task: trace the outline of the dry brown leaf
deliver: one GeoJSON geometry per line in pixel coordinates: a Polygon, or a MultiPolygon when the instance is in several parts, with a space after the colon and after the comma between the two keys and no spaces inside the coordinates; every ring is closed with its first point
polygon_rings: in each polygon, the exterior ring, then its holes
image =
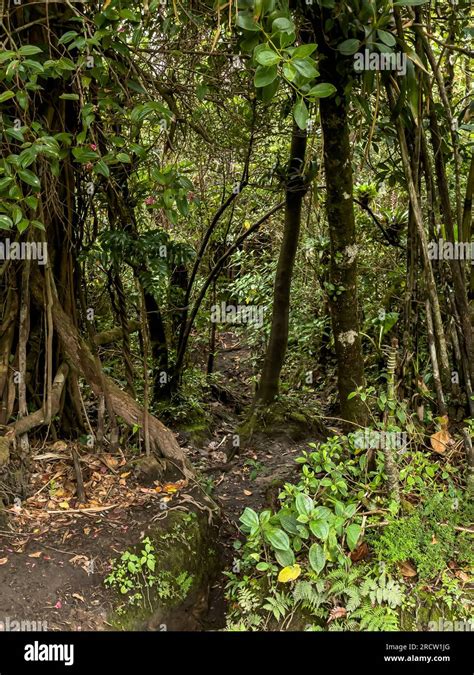
{"type": "Polygon", "coordinates": [[[331,609],[328,619],[327,623],[329,623],[334,620],[341,618],[345,618],[347,616],[347,612],[346,608],[340,606],[336,606],[331,609]]]}
{"type": "Polygon", "coordinates": [[[358,546],[350,553],[350,557],[353,562],[357,562],[368,557],[369,553],[367,542],[363,542],[358,546]]]}
{"type": "Polygon", "coordinates": [[[244,489],[243,491],[246,496],[251,496],[253,493],[251,491],[244,489]]]}
{"type": "Polygon", "coordinates": [[[410,562],[406,561],[404,562],[400,562],[399,565],[400,570],[402,575],[407,578],[416,576],[417,575],[417,571],[416,570],[410,562]]]}
{"type": "Polygon", "coordinates": [[[72,597],[82,601],[83,602],[85,602],[85,600],[83,596],[78,593],[74,593],[73,592],[72,597]]]}
{"type": "Polygon", "coordinates": [[[63,451],[67,449],[67,443],[61,440],[58,440],[52,444],[51,449],[55,451],[63,451]]]}
{"type": "Polygon", "coordinates": [[[30,554],[28,554],[28,557],[34,558],[38,558],[41,557],[42,553],[42,551],[38,551],[30,554]]]}
{"type": "Polygon", "coordinates": [[[432,448],[435,452],[439,454],[443,454],[446,450],[453,442],[453,440],[450,435],[449,432],[443,429],[431,435],[430,440],[432,448]]]}
{"type": "Polygon", "coordinates": [[[7,563],[8,561],[8,557],[4,557],[6,558],[1,558],[0,561],[0,565],[3,565],[7,563]]]}
{"type": "Polygon", "coordinates": [[[468,583],[470,580],[470,578],[468,574],[462,570],[457,570],[454,575],[464,583],[468,583]]]}

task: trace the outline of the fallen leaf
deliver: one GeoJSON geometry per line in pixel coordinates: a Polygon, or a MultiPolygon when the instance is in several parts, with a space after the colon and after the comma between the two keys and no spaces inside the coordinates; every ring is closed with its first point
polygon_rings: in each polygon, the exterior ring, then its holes
{"type": "Polygon", "coordinates": [[[336,606],[331,609],[328,619],[327,623],[329,623],[334,620],[341,618],[345,618],[347,616],[347,612],[346,608],[340,606],[336,606]]]}
{"type": "Polygon", "coordinates": [[[247,490],[244,489],[243,491],[246,496],[251,496],[253,493],[251,491],[247,490]]]}
{"type": "Polygon", "coordinates": [[[121,474],[120,473],[120,478],[124,479],[128,477],[131,473],[130,471],[126,472],[125,472],[121,474]]]}
{"type": "Polygon", "coordinates": [[[453,444],[453,440],[450,435],[448,431],[443,429],[431,435],[430,440],[432,448],[435,452],[439,454],[443,454],[449,446],[453,444]]]}
{"type": "Polygon", "coordinates": [[[85,602],[85,600],[83,596],[82,596],[78,593],[74,593],[73,592],[72,597],[82,601],[83,602],[85,602]]]}
{"type": "Polygon", "coordinates": [[[30,554],[28,554],[28,557],[34,558],[38,558],[41,557],[42,553],[42,551],[38,551],[30,554]]]}
{"type": "Polygon", "coordinates": [[[62,451],[66,450],[68,446],[66,442],[59,440],[52,444],[51,449],[55,451],[62,451]]]}
{"type": "Polygon", "coordinates": [[[287,583],[294,580],[300,576],[301,572],[301,568],[299,564],[295,564],[293,565],[287,566],[280,570],[278,577],[278,581],[282,583],[287,583]]]}
{"type": "Polygon", "coordinates": [[[417,575],[417,572],[415,568],[407,561],[403,562],[399,562],[399,568],[403,576],[409,578],[409,577],[413,577],[417,575]]]}
{"type": "Polygon", "coordinates": [[[350,554],[350,558],[353,562],[357,562],[364,559],[368,557],[369,553],[367,542],[363,542],[353,550],[350,554]]]}
{"type": "Polygon", "coordinates": [[[457,570],[454,575],[464,583],[466,583],[470,581],[470,576],[465,572],[461,570],[457,570]]]}
{"type": "Polygon", "coordinates": [[[4,557],[6,558],[1,558],[0,561],[0,565],[3,565],[7,563],[8,561],[8,557],[4,557]]]}
{"type": "Polygon", "coordinates": [[[69,503],[67,501],[63,501],[59,503],[59,507],[63,509],[69,509],[69,503]]]}

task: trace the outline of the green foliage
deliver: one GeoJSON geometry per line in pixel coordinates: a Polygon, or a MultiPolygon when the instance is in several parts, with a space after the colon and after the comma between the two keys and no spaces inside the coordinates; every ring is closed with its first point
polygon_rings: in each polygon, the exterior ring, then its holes
{"type": "MultiPolygon", "coordinates": [[[[400,517],[385,527],[380,537],[374,540],[374,549],[380,558],[389,563],[411,561],[416,569],[419,579],[424,581],[433,580],[448,567],[448,562],[458,555],[458,535],[453,527],[473,520],[473,506],[462,500],[462,496],[450,497],[442,492],[425,489],[421,502],[413,513],[400,517]]],[[[474,562],[474,555],[466,550],[464,540],[461,538],[461,559],[468,558],[471,566],[474,562]]]]}
{"type": "Polygon", "coordinates": [[[165,570],[156,571],[157,561],[156,551],[150,539],[146,536],[141,543],[141,549],[138,554],[130,551],[125,551],[120,558],[112,563],[112,568],[105,580],[106,586],[119,591],[121,595],[126,596],[129,605],[153,608],[151,599],[150,590],[163,601],[177,601],[186,598],[194,579],[186,571],[176,576],[165,570]]]}

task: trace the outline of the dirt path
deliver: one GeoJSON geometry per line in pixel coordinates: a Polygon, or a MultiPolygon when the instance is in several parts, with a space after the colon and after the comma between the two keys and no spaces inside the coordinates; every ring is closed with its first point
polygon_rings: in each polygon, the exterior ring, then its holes
{"type": "MultiPolygon", "coordinates": [[[[99,462],[96,455],[82,455],[87,490],[91,498],[92,510],[78,513],[74,495],[74,471],[68,445],[62,442],[42,450],[33,479],[34,495],[23,504],[10,509],[8,521],[0,528],[0,630],[17,625],[11,622],[34,621],[47,630],[109,630],[107,618],[112,608],[113,596],[102,583],[110,567],[110,561],[141,540],[153,516],[159,513],[162,500],[179,500],[180,490],[169,486],[164,488],[146,488],[137,483],[128,471],[125,457],[104,455],[99,462]]],[[[233,564],[233,541],[239,536],[238,520],[246,505],[256,510],[274,507],[282,485],[296,476],[297,466],[294,460],[314,435],[309,433],[307,439],[296,441],[282,433],[275,437],[257,434],[234,454],[237,428],[242,419],[242,411],[251,401],[249,353],[230,333],[221,337],[221,347],[216,363],[217,370],[224,375],[225,387],[215,389],[209,404],[214,422],[210,437],[205,442],[193,443],[186,434],[178,434],[181,444],[187,451],[193,464],[201,472],[201,486],[221,508],[222,524],[219,543],[223,553],[222,564],[224,570],[233,564]]],[[[212,588],[209,612],[202,629],[219,629],[225,625],[224,589],[226,578],[222,573],[212,588]]]]}

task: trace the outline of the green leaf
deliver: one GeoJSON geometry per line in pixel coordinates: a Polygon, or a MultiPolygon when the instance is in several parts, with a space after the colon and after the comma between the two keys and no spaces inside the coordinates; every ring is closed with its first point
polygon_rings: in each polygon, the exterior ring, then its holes
{"type": "Polygon", "coordinates": [[[296,29],[292,21],[286,18],[282,17],[283,18],[278,18],[273,21],[272,26],[272,32],[278,32],[291,33],[296,29]]]}
{"type": "Polygon", "coordinates": [[[34,45],[24,45],[18,50],[18,54],[22,56],[31,56],[42,52],[42,49],[34,45]]]}
{"type": "Polygon", "coordinates": [[[265,535],[273,548],[281,550],[288,550],[290,547],[290,541],[288,536],[282,529],[276,528],[265,528],[265,535]]]}
{"type": "Polygon", "coordinates": [[[8,187],[13,180],[13,178],[11,177],[5,177],[1,179],[0,180],[0,191],[2,191],[7,187],[8,187]]]}
{"type": "Polygon", "coordinates": [[[248,13],[239,12],[236,23],[238,27],[248,31],[259,31],[260,29],[259,25],[255,22],[252,15],[248,13]]]}
{"type": "Polygon", "coordinates": [[[74,93],[65,93],[61,95],[60,94],[59,99],[64,100],[72,100],[76,101],[79,100],[79,95],[74,93]]]}
{"type": "Polygon", "coordinates": [[[259,51],[256,55],[256,60],[260,65],[265,66],[272,66],[276,64],[281,60],[279,55],[271,49],[267,48],[259,51]]]}
{"type": "Polygon", "coordinates": [[[352,55],[357,52],[361,44],[359,40],[355,39],[349,39],[344,41],[338,46],[338,50],[344,55],[352,55]]]}
{"type": "Polygon", "coordinates": [[[264,87],[272,83],[276,79],[278,71],[277,70],[277,66],[269,66],[269,67],[259,65],[255,73],[254,83],[257,88],[264,87]]]}
{"type": "Polygon", "coordinates": [[[319,519],[310,522],[309,525],[310,529],[315,536],[324,541],[326,540],[329,534],[329,523],[325,520],[319,519]]]}
{"type": "Polygon", "coordinates": [[[351,551],[355,549],[361,533],[361,526],[355,523],[353,523],[346,528],[346,538],[348,546],[351,551]]]}
{"type": "Polygon", "coordinates": [[[295,557],[293,551],[290,549],[287,550],[275,549],[274,554],[275,552],[275,557],[277,561],[281,567],[285,567],[290,566],[295,564],[295,557]]]}
{"type": "Polygon", "coordinates": [[[1,216],[0,214],[0,229],[10,229],[13,227],[13,223],[11,219],[7,216],[2,214],[1,216]]]}
{"type": "Polygon", "coordinates": [[[259,518],[257,514],[254,510],[249,507],[246,507],[241,516],[240,521],[244,526],[250,530],[254,530],[258,529],[259,525],[259,518]]]}
{"type": "Polygon", "coordinates": [[[315,67],[310,60],[295,59],[292,62],[294,66],[300,74],[304,77],[308,79],[312,79],[318,75],[318,72],[315,67]]]}
{"type": "Polygon", "coordinates": [[[15,92],[11,91],[12,90],[8,90],[0,94],[0,103],[15,97],[15,92]]]}
{"type": "Polygon", "coordinates": [[[32,220],[31,223],[31,225],[37,229],[44,231],[45,231],[45,227],[43,223],[37,220],[32,220]]]}
{"type": "Polygon", "coordinates": [[[121,152],[116,155],[116,159],[121,162],[126,163],[130,163],[131,161],[130,155],[126,153],[121,152]]]}
{"type": "Polygon", "coordinates": [[[380,40],[386,45],[390,47],[394,47],[396,43],[396,39],[393,34],[383,30],[378,29],[377,31],[377,35],[380,40]]]}
{"type": "Polygon", "coordinates": [[[81,147],[77,148],[73,148],[72,153],[74,157],[78,162],[83,163],[89,162],[98,158],[99,158],[98,153],[90,148],[86,147],[81,147]]]}
{"type": "Polygon", "coordinates": [[[99,160],[95,165],[94,168],[94,173],[103,175],[103,176],[107,178],[110,176],[110,172],[109,168],[105,162],[103,160],[99,160]]]}
{"type": "Polygon", "coordinates": [[[23,181],[34,188],[39,190],[41,188],[41,184],[39,178],[31,171],[27,169],[18,170],[18,174],[23,181]]]}
{"type": "Polygon", "coordinates": [[[300,129],[305,129],[306,127],[309,114],[308,109],[303,99],[299,99],[293,107],[293,112],[294,118],[296,122],[300,129]]]}
{"type": "Polygon", "coordinates": [[[337,91],[336,87],[330,83],[320,83],[311,88],[307,95],[308,97],[323,98],[330,96],[337,91]]]}
{"type": "Polygon", "coordinates": [[[299,514],[308,515],[314,508],[314,503],[312,499],[307,495],[303,493],[299,493],[296,497],[295,501],[295,505],[297,510],[299,514]]]}
{"type": "Polygon", "coordinates": [[[294,50],[291,54],[292,58],[304,59],[312,54],[318,46],[315,44],[305,44],[297,47],[294,50]]]}
{"type": "Polygon", "coordinates": [[[23,233],[28,227],[30,223],[29,220],[25,219],[22,219],[17,225],[17,230],[21,233],[23,233]]]}
{"type": "Polygon", "coordinates": [[[313,544],[309,550],[309,561],[312,568],[315,572],[319,574],[323,569],[326,563],[326,555],[321,545],[317,544],[313,544]]]}

